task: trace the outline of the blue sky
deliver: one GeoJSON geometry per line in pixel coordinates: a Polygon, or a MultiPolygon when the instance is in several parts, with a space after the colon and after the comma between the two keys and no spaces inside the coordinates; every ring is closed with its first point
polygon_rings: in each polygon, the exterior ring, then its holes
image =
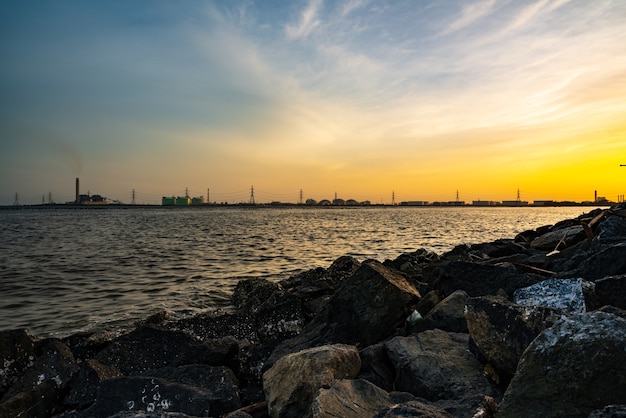
{"type": "Polygon", "coordinates": [[[333,198],[335,191],[343,198],[388,202],[393,191],[399,200],[453,200],[457,189],[464,200],[514,198],[518,187],[529,200],[547,198],[585,200],[595,189],[611,198],[624,192],[619,162],[626,163],[626,6],[623,1],[354,1],[135,1],[24,1],[0,3],[0,204],[12,204],[17,192],[21,203],[40,203],[43,195],[59,202],[73,200],[74,177],[80,177],[83,190],[128,202],[134,189],[139,202],[159,203],[161,196],[181,194],[205,195],[210,188],[212,201],[245,201],[254,185],[258,201],[297,201],[301,188],[306,198],[333,198]]]}

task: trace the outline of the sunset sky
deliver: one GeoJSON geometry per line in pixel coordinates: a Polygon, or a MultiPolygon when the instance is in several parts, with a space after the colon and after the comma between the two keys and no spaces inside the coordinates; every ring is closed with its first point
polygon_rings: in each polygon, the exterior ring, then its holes
{"type": "Polygon", "coordinates": [[[162,196],[191,194],[230,203],[248,200],[253,185],[257,202],[297,202],[302,189],[304,198],[325,199],[340,198],[390,203],[393,191],[397,200],[455,200],[458,189],[460,200],[514,200],[519,188],[522,199],[592,200],[594,191],[615,201],[626,189],[626,131],[626,0],[346,1],[314,0],[298,1],[0,1],[0,204],[13,204],[17,192],[21,204],[39,203],[50,194],[57,203],[74,199],[74,178],[80,177],[82,190],[130,203],[133,189],[138,203],[160,203],[162,196]]]}

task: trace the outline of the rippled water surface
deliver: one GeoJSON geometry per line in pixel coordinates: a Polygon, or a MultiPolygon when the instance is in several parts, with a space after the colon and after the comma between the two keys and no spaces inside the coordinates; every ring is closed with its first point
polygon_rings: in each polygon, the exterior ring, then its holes
{"type": "Polygon", "coordinates": [[[61,335],[102,326],[122,326],[167,308],[179,315],[227,307],[234,286],[241,278],[260,277],[278,280],[315,267],[327,267],[339,256],[351,255],[359,259],[392,259],[403,253],[425,248],[442,253],[461,243],[478,243],[513,237],[521,231],[550,224],[588,212],[590,208],[502,208],[382,207],[360,208],[264,208],[226,207],[172,208],[109,207],[105,208],[21,208],[0,210],[0,329],[25,328],[38,335],[61,335]]]}

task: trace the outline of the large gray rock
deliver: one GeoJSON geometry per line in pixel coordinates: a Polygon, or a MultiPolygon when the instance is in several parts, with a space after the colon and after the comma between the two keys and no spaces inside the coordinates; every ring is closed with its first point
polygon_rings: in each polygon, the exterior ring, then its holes
{"type": "Polygon", "coordinates": [[[501,402],[497,416],[508,417],[548,416],[555,417],[586,417],[594,410],[613,404],[619,404],[624,402],[626,391],[626,320],[613,315],[601,312],[581,314],[559,320],[539,334],[528,347],[520,360],[517,370],[501,402]]]}
{"type": "Polygon", "coordinates": [[[322,387],[330,387],[336,379],[351,379],[357,376],[361,366],[361,362],[357,348],[353,346],[341,345],[329,345],[305,350],[282,357],[263,375],[263,384],[270,416],[274,418],[281,417],[306,417],[311,416],[311,404],[318,390],[322,387]]]}
{"type": "Polygon", "coordinates": [[[532,248],[544,250],[555,250],[560,243],[565,247],[569,246],[573,243],[580,241],[580,237],[584,237],[584,230],[582,225],[575,225],[569,227],[552,231],[544,234],[534,239],[531,243],[532,248]]]}
{"type": "Polygon", "coordinates": [[[465,334],[444,332],[440,330],[429,330],[421,333],[405,337],[395,337],[385,343],[388,356],[396,371],[395,389],[407,392],[430,401],[436,401],[441,399],[458,400],[474,395],[484,395],[493,396],[498,394],[496,389],[489,383],[482,373],[483,366],[468,350],[469,335],[465,334]]]}
{"type": "MultiPolygon", "coordinates": [[[[481,357],[490,363],[496,368],[511,375],[515,372],[520,358],[527,347],[541,331],[550,326],[561,317],[561,313],[554,309],[538,306],[523,306],[514,304],[502,297],[491,296],[468,299],[465,316],[470,335],[481,357]]],[[[500,376],[494,375],[496,381],[500,376]]]]}
{"type": "Polygon", "coordinates": [[[583,292],[583,281],[580,277],[573,279],[549,279],[525,288],[519,289],[514,292],[513,298],[513,302],[519,305],[530,306],[541,306],[558,309],[568,314],[584,313],[586,310],[585,300],[583,292]]]}

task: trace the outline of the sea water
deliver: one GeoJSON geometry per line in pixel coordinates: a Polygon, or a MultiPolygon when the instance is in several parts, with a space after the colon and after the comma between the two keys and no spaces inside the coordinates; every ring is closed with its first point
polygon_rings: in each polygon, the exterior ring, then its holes
{"type": "Polygon", "coordinates": [[[108,206],[99,208],[45,207],[22,207],[0,210],[0,330],[24,328],[39,336],[62,336],[81,331],[129,326],[155,312],[167,310],[177,317],[229,307],[232,291],[240,279],[256,277],[277,281],[309,269],[328,266],[340,256],[349,255],[361,261],[368,259],[383,261],[420,248],[442,253],[460,244],[488,242],[500,238],[513,238],[517,233],[589,212],[592,208],[572,207],[555,208],[399,207],[191,207],[185,208],[108,206]]]}

